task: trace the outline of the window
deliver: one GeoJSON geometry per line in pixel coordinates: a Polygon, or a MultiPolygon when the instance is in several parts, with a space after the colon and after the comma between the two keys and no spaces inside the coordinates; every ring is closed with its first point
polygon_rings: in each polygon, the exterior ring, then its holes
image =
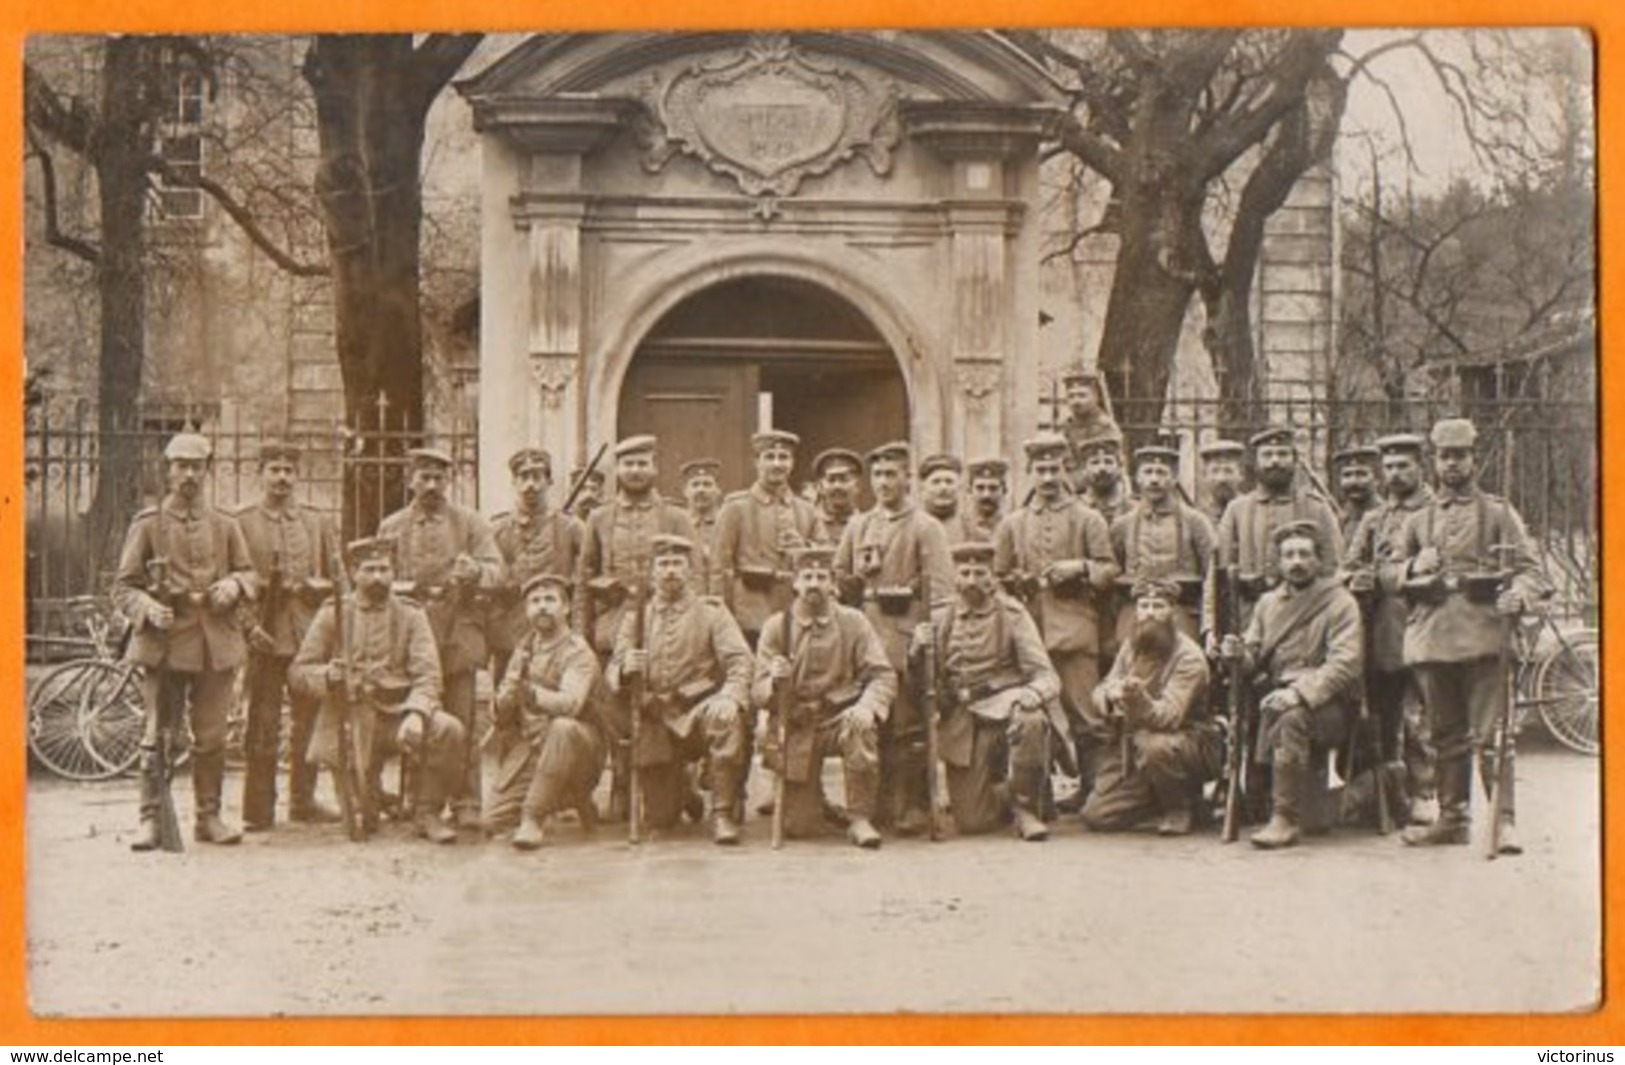
{"type": "Polygon", "coordinates": [[[172,55],[166,62],[167,94],[165,113],[160,124],[158,152],[171,169],[177,181],[167,181],[160,175],[154,181],[159,212],[162,218],[170,220],[197,220],[203,217],[204,192],[185,183],[185,179],[195,179],[203,175],[204,153],[202,130],[207,100],[207,84],[202,74],[177,63],[172,55]]]}

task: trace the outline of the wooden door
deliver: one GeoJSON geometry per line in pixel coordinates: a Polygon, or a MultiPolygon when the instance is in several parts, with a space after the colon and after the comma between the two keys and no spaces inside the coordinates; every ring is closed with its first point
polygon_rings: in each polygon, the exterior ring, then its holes
{"type": "Polygon", "coordinates": [[[681,502],[679,471],[683,463],[698,457],[714,457],[722,463],[720,482],[725,492],[746,486],[754,476],[748,440],[756,428],[757,367],[751,362],[668,361],[641,357],[633,362],[622,388],[618,414],[620,436],[650,433],[659,439],[659,491],[668,498],[681,502]]]}

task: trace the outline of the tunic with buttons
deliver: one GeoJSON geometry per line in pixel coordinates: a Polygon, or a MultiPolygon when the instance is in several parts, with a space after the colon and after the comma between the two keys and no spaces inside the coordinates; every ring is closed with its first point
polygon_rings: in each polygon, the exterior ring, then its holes
{"type": "MultiPolygon", "coordinates": [[[[319,605],[309,582],[315,579],[331,582],[341,547],[335,526],[327,516],[316,508],[295,504],[278,510],[261,501],[239,510],[236,517],[258,576],[261,597],[269,592],[273,562],[280,566],[281,604],[266,630],[275,642],[275,655],[290,658],[296,653],[319,605]]],[[[252,612],[257,623],[261,617],[257,605],[252,612]]]]}
{"type": "MultiPolygon", "coordinates": [[[[1492,546],[1505,543],[1515,548],[1506,564],[1510,566],[1513,587],[1529,602],[1543,596],[1546,585],[1521,518],[1507,501],[1473,487],[1459,494],[1441,488],[1430,505],[1420,508],[1406,519],[1402,535],[1408,573],[1422,547],[1433,546],[1438,552],[1443,575],[1458,576],[1476,572],[1495,572],[1501,564],[1491,553],[1492,546]]],[[[1441,603],[1418,603],[1411,609],[1404,637],[1404,662],[1409,665],[1458,662],[1498,655],[1508,636],[1508,622],[1496,610],[1495,602],[1474,603],[1464,594],[1448,594],[1441,603]]]]}
{"type": "Polygon", "coordinates": [[[1057,701],[1061,692],[1060,680],[1045,649],[1043,639],[1027,609],[1015,598],[998,592],[979,608],[972,608],[961,599],[934,612],[934,629],[938,642],[937,651],[944,675],[954,690],[968,690],[997,678],[1020,679],[1020,685],[1030,688],[1046,706],[1057,701]]]}
{"type": "Polygon", "coordinates": [[[1158,507],[1143,500],[1111,524],[1110,533],[1114,552],[1125,578],[1134,582],[1147,577],[1200,578],[1205,575],[1214,549],[1214,530],[1204,514],[1176,499],[1170,498],[1158,507]]]}
{"type": "Polygon", "coordinates": [[[1126,491],[1121,482],[1107,495],[1101,495],[1089,486],[1081,486],[1078,491],[1079,501],[1100,513],[1109,525],[1129,512],[1134,505],[1134,501],[1126,491]]]}
{"type": "Polygon", "coordinates": [[[478,589],[493,593],[503,581],[503,559],[487,520],[473,510],[448,502],[432,510],[415,502],[382,519],[377,536],[396,543],[396,578],[414,583],[427,598],[424,605],[439,648],[442,668],[448,676],[480,667],[488,656],[486,607],[470,600],[459,606],[449,594],[454,560],[461,554],[467,554],[479,565],[478,589]]]}
{"type": "Polygon", "coordinates": [[[1367,512],[1349,542],[1344,567],[1345,572],[1370,569],[1375,579],[1376,602],[1370,613],[1371,631],[1368,635],[1370,650],[1369,668],[1385,672],[1396,672],[1404,668],[1403,646],[1408,607],[1401,593],[1405,578],[1404,527],[1410,516],[1433,503],[1433,492],[1423,484],[1407,499],[1389,498],[1367,512]]]}
{"type": "MultiPolygon", "coordinates": [[[[639,502],[622,496],[595,509],[588,519],[577,573],[575,603],[577,628],[583,630],[582,620],[590,609],[594,629],[587,636],[599,653],[610,653],[628,603],[622,601],[612,606],[592,597],[588,582],[604,576],[616,580],[625,596],[649,580],[653,536],[664,534],[694,539],[694,528],[685,510],[652,493],[639,502]]],[[[696,569],[704,563],[696,558],[696,569]]]]}
{"type": "Polygon", "coordinates": [[[932,599],[945,598],[952,592],[954,571],[942,525],[911,502],[894,512],[878,506],[853,518],[837,547],[834,568],[839,578],[861,578],[867,593],[890,588],[911,590],[914,596],[905,611],[889,615],[872,595],[866,594],[862,610],[878,634],[895,671],[906,672],[908,648],[915,625],[926,618],[929,605],[922,605],[922,591],[928,581],[932,599]],[[878,558],[880,567],[872,573],[863,571],[865,557],[878,558]]]}
{"type": "Polygon", "coordinates": [[[770,614],[785,607],[790,599],[789,578],[791,563],[789,552],[823,539],[815,507],[785,486],[772,493],[760,481],[747,490],[730,495],[719,509],[712,564],[719,581],[719,590],[729,604],[743,631],[757,632],[770,614]],[[739,575],[741,570],[771,570],[780,577],[772,587],[762,587],[758,578],[749,583],[739,575]]]}
{"type": "Polygon", "coordinates": [[[836,516],[821,504],[817,509],[820,538],[819,543],[835,547],[839,544],[848,526],[857,515],[855,510],[842,518],[836,516]]]}
{"type": "Polygon", "coordinates": [[[512,649],[529,632],[529,626],[519,591],[530,578],[539,574],[549,574],[574,579],[585,534],[583,524],[572,516],[548,510],[531,511],[518,508],[511,512],[496,515],[492,520],[493,537],[505,564],[507,585],[516,601],[503,615],[498,631],[491,634],[496,649],[512,649]]]}
{"type": "Polygon", "coordinates": [[[994,570],[1001,579],[1016,575],[1039,577],[1052,563],[1083,560],[1089,563],[1088,589],[1043,587],[1037,594],[1031,607],[1050,652],[1099,652],[1101,643],[1098,604],[1119,573],[1107,523],[1100,514],[1076,499],[1063,495],[1050,504],[1036,495],[1026,506],[1012,513],[1001,525],[996,536],[994,570]]]}
{"type": "Polygon", "coordinates": [[[721,594],[720,581],[715,571],[715,540],[718,521],[716,512],[702,516],[691,509],[688,513],[693,530],[696,556],[695,575],[692,584],[695,591],[700,595],[721,594]]]}
{"type": "Polygon", "coordinates": [[[973,513],[962,507],[951,516],[937,519],[943,527],[950,549],[965,543],[992,542],[997,530],[998,518],[989,523],[979,522],[973,513]]]}
{"type": "Polygon", "coordinates": [[[1261,596],[1243,638],[1250,666],[1265,672],[1274,686],[1294,688],[1312,712],[1331,706],[1345,711],[1357,697],[1363,680],[1363,629],[1357,602],[1337,577],[1320,577],[1301,590],[1284,583],[1261,596]]]}
{"type": "MultiPolygon", "coordinates": [[[[677,705],[677,691],[709,681],[719,686],[716,695],[725,696],[742,708],[747,707],[754,660],[737,623],[719,601],[687,592],[669,603],[654,595],[648,600],[642,645],[648,656],[644,690],[649,699],[666,699],[666,724],[681,736],[689,732],[688,709],[677,705]]],[[[629,609],[622,618],[606,677],[611,688],[618,691],[627,683],[622,667],[626,654],[633,649],[637,618],[629,609]]]]}
{"type": "Polygon", "coordinates": [[[246,643],[235,609],[217,613],[208,603],[174,602],[174,621],[167,631],[148,624],[148,610],[158,601],[149,593],[147,563],[156,558],[167,559],[169,589],[202,596],[216,581],[229,577],[238,583],[241,598],[253,597],[256,587],[253,564],[241,529],[229,514],[198,502],[187,507],[172,493],[160,505],[138,513],[126,536],[112,590],[114,605],[133,622],[134,630],[127,652],[128,660],[150,667],[163,666],[181,672],[231,669],[246,661],[246,643]]]}
{"type": "Polygon", "coordinates": [[[885,721],[897,692],[897,676],[874,629],[860,610],[835,603],[822,615],[815,615],[798,601],[790,608],[794,613],[793,635],[796,643],[793,654],[785,649],[785,614],[775,614],[764,623],[759,642],[752,692],[753,706],[772,710],[775,687],[768,663],[775,657],[784,656],[794,665],[792,700],[798,703],[812,702],[854,686],[860,691],[858,702],[874,712],[875,721],[885,721]]]}
{"type": "Polygon", "coordinates": [[[1217,530],[1217,544],[1221,565],[1237,564],[1242,574],[1278,578],[1277,554],[1272,539],[1274,531],[1281,526],[1295,521],[1313,521],[1317,527],[1323,556],[1322,572],[1329,575],[1337,570],[1345,550],[1338,516],[1324,500],[1295,490],[1277,496],[1261,486],[1250,492],[1236,497],[1226,508],[1217,530]]]}

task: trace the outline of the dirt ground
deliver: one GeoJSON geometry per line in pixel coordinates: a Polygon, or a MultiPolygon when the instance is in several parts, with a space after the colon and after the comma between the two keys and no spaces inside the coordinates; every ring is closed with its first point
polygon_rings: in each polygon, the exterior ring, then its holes
{"type": "MultiPolygon", "coordinates": [[[[753,817],[744,847],[717,849],[696,830],[634,848],[608,824],[591,840],[564,826],[545,850],[527,856],[495,842],[433,848],[393,825],[367,844],[348,844],[334,827],[284,826],[232,849],[191,845],[185,855],[134,855],[126,847],[135,826],[134,783],[77,785],[36,777],[28,799],[28,938],[33,1010],[51,1016],[895,1012],[1571,1011],[1588,1008],[1600,993],[1599,763],[1560,750],[1532,748],[1519,759],[1521,857],[1486,863],[1476,848],[1406,849],[1395,840],[1349,829],[1275,855],[1217,841],[1216,833],[1169,841],[1149,834],[1093,836],[1067,818],[1047,844],[1029,845],[1003,835],[938,843],[889,840],[880,852],[859,852],[835,838],[769,850],[767,822],[753,817]]],[[[190,787],[176,784],[183,826],[190,818],[190,787]]],[[[228,811],[235,814],[241,779],[228,778],[228,811]]]]}

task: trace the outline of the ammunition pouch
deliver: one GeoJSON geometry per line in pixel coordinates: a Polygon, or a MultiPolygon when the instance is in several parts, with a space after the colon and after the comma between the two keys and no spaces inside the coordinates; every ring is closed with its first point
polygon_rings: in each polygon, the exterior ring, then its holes
{"type": "Polygon", "coordinates": [[[361,692],[362,697],[374,705],[387,710],[399,708],[411,692],[412,686],[411,678],[389,671],[367,677],[362,681],[361,692]]]}
{"type": "Polygon", "coordinates": [[[1459,590],[1469,602],[1480,605],[1493,605],[1498,598],[1504,584],[1503,575],[1496,573],[1469,573],[1461,576],[1458,581],[1459,590]]]}
{"type": "Polygon", "coordinates": [[[1093,596],[1094,589],[1089,581],[1086,573],[1081,573],[1076,575],[1061,579],[1052,579],[1047,582],[1051,591],[1058,599],[1069,600],[1082,600],[1093,596]]]}
{"type": "Polygon", "coordinates": [[[295,583],[288,591],[301,603],[312,609],[317,608],[333,594],[334,586],[332,581],[322,578],[311,577],[295,583]]]}
{"type": "Polygon", "coordinates": [[[734,572],[741,583],[747,590],[755,592],[770,592],[784,578],[780,571],[767,567],[737,567],[734,572]]]}
{"type": "Polygon", "coordinates": [[[628,597],[628,590],[617,578],[606,576],[592,578],[586,582],[586,589],[596,607],[601,610],[611,611],[619,607],[628,597]]]}
{"type": "Polygon", "coordinates": [[[1255,603],[1266,592],[1278,585],[1278,580],[1269,576],[1261,574],[1240,574],[1236,581],[1239,594],[1243,601],[1249,603],[1255,603]]]}
{"type": "Polygon", "coordinates": [[[1029,601],[1036,597],[1044,584],[1036,577],[1025,573],[1010,573],[1001,578],[1001,584],[1008,593],[1024,601],[1029,601]]]}
{"type": "Polygon", "coordinates": [[[884,586],[873,589],[866,597],[877,605],[882,614],[893,617],[903,616],[909,613],[915,600],[915,592],[910,586],[884,586]]]}
{"type": "Polygon", "coordinates": [[[969,708],[994,698],[1005,692],[1024,686],[1026,682],[1024,677],[1014,672],[1002,672],[962,685],[955,685],[950,691],[950,701],[955,706],[969,708]]]}
{"type": "Polygon", "coordinates": [[[1441,574],[1434,574],[1423,577],[1412,578],[1405,581],[1401,592],[1407,604],[1412,606],[1423,605],[1437,605],[1442,603],[1454,592],[1453,582],[1441,574]]]}

